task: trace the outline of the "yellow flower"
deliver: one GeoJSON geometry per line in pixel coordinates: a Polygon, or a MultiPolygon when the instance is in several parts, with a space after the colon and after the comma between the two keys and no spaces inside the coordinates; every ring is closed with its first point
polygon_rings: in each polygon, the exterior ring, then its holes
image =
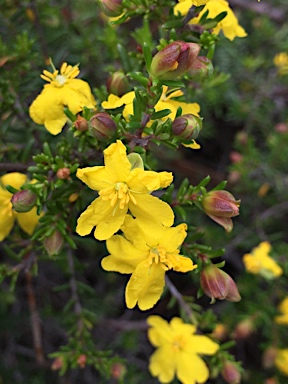
{"type": "Polygon", "coordinates": [[[275,56],[273,61],[278,70],[278,74],[281,75],[283,75],[288,74],[288,54],[284,52],[281,52],[275,56]]]}
{"type": "Polygon", "coordinates": [[[67,117],[64,112],[64,107],[68,107],[74,115],[82,111],[85,106],[88,108],[95,109],[95,101],[88,83],[80,79],[76,79],[80,71],[77,65],[73,67],[64,62],[61,67],[60,72],[53,67],[54,71],[51,73],[45,69],[40,77],[48,82],[42,91],[33,102],[29,109],[30,118],[37,124],[43,124],[45,127],[51,134],[56,135],[60,133],[67,121],[67,117]]]}
{"type": "Polygon", "coordinates": [[[158,349],[152,355],[150,359],[149,370],[153,376],[157,376],[160,383],[169,383],[173,381],[175,375],[181,383],[188,384],[205,383],[209,377],[209,370],[205,363],[198,354],[211,355],[216,353],[219,348],[217,344],[204,335],[195,335],[196,327],[190,324],[184,324],[181,318],[176,317],[171,320],[170,324],[159,316],[149,316],[147,322],[151,327],[148,331],[148,337],[152,345],[158,349]]]}
{"type": "MultiPolygon", "coordinates": [[[[163,85],[163,91],[159,101],[154,107],[156,112],[161,111],[166,109],[170,109],[171,113],[161,120],[165,121],[169,118],[174,121],[178,107],[182,107],[182,114],[191,114],[195,115],[199,117],[200,107],[198,103],[187,103],[179,101],[172,99],[178,97],[183,96],[184,93],[180,90],[173,90],[172,92],[168,91],[168,87],[163,85]]],[[[113,95],[114,94],[109,95],[108,100],[102,103],[102,107],[105,109],[115,109],[124,105],[123,115],[126,120],[129,120],[129,115],[133,114],[133,101],[135,97],[135,92],[132,91],[120,97],[113,95]]],[[[199,149],[200,145],[195,142],[197,141],[193,140],[188,144],[182,144],[186,147],[194,149],[199,149]]],[[[151,125],[150,121],[147,126],[151,125]]]]}
{"type": "Polygon", "coordinates": [[[288,349],[278,349],[276,353],[275,364],[276,367],[286,376],[288,376],[288,349]]]}
{"type": "Polygon", "coordinates": [[[9,185],[15,188],[15,189],[19,189],[27,180],[27,176],[21,173],[13,172],[5,175],[0,178],[0,241],[3,241],[10,233],[14,225],[16,219],[23,231],[30,235],[32,235],[36,226],[38,223],[39,216],[37,216],[36,210],[35,206],[31,211],[23,213],[19,213],[13,210],[12,207],[11,199],[13,195],[6,190],[5,186],[9,185]]]}
{"type": "Polygon", "coordinates": [[[283,272],[281,267],[268,255],[271,249],[271,246],[269,242],[265,241],[260,243],[257,247],[253,249],[251,254],[246,254],[243,256],[243,260],[246,270],[251,273],[255,274],[259,274],[264,277],[268,279],[272,279],[280,276],[283,272]]]}
{"type": "Polygon", "coordinates": [[[143,231],[138,225],[139,219],[135,219],[127,215],[124,225],[121,228],[125,237],[118,235],[114,236],[106,242],[110,255],[104,258],[101,264],[103,269],[132,275],[127,285],[125,295],[127,308],[134,308],[137,303],[141,310],[151,309],[160,298],[165,284],[165,271],[172,269],[178,272],[187,272],[194,269],[198,266],[193,264],[191,259],[180,255],[179,248],[187,235],[187,224],[181,224],[176,227],[165,227],[161,225],[155,225],[152,232],[148,234],[143,231]]]}
{"type": "Polygon", "coordinates": [[[198,16],[194,18],[190,21],[190,24],[198,24],[203,14],[208,11],[208,18],[213,19],[218,15],[223,12],[227,12],[227,14],[217,25],[213,30],[214,34],[218,35],[221,30],[222,30],[225,36],[230,40],[234,40],[235,37],[243,37],[248,36],[244,29],[240,26],[236,17],[234,13],[230,7],[228,2],[224,0],[186,0],[182,1],[174,7],[174,14],[179,12],[183,15],[187,14],[188,11],[192,5],[205,5],[205,6],[198,16]]]}
{"type": "Polygon", "coordinates": [[[287,297],[280,303],[279,307],[279,311],[283,314],[279,316],[277,316],[275,318],[275,322],[278,324],[288,325],[288,297],[287,297]]]}
{"type": "Polygon", "coordinates": [[[105,166],[97,166],[78,169],[77,173],[77,177],[87,184],[91,189],[99,191],[99,196],[81,215],[78,220],[78,224],[76,230],[79,235],[83,236],[89,234],[96,225],[95,238],[102,240],[106,240],[119,230],[125,219],[126,214],[129,210],[133,216],[139,218],[139,224],[146,231],[153,231],[153,227],[160,224],[171,226],[174,221],[174,215],[170,206],[156,197],[150,195],[150,192],[169,186],[173,179],[172,173],[147,171],[139,167],[131,168],[131,164],[126,154],[126,149],[123,143],[117,139],[117,143],[111,144],[108,148],[104,150],[104,158],[105,166]]]}

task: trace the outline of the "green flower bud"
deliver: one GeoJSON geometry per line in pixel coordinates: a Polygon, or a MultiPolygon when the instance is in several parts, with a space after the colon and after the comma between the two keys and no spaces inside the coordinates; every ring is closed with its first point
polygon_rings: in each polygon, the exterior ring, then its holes
{"type": "Polygon", "coordinates": [[[220,225],[224,227],[227,232],[231,232],[233,228],[233,223],[231,217],[239,215],[240,200],[236,200],[232,194],[227,191],[223,190],[216,190],[208,193],[203,197],[202,204],[204,210],[209,217],[220,225]]]}
{"type": "Polygon", "coordinates": [[[33,208],[35,204],[37,199],[37,195],[35,195],[32,191],[28,190],[23,190],[15,193],[12,197],[11,202],[14,210],[17,212],[21,213],[28,212],[33,208]]]}
{"type": "Polygon", "coordinates": [[[115,72],[108,78],[107,83],[107,89],[110,94],[115,94],[113,95],[121,96],[128,92],[130,89],[129,83],[127,78],[123,72],[115,72]]]}
{"type": "Polygon", "coordinates": [[[44,239],[44,247],[46,250],[49,256],[51,256],[58,255],[62,248],[64,242],[63,238],[61,234],[58,230],[56,230],[49,236],[44,239]]]}
{"type": "Polygon", "coordinates": [[[109,114],[105,112],[100,112],[98,113],[97,113],[90,119],[89,124],[89,129],[90,131],[96,139],[100,141],[104,141],[113,137],[116,132],[117,128],[117,125],[109,114]]]}
{"type": "Polygon", "coordinates": [[[122,0],[102,0],[101,2],[101,6],[103,13],[104,13],[109,17],[116,17],[121,15],[122,11],[122,0]]]}
{"type": "Polygon", "coordinates": [[[193,63],[188,72],[189,75],[191,76],[193,80],[200,80],[210,76],[212,74],[214,69],[211,60],[204,56],[198,56],[193,63]]]}
{"type": "Polygon", "coordinates": [[[166,80],[172,80],[184,74],[192,67],[193,63],[198,55],[200,50],[200,46],[195,43],[188,43],[180,41],[176,41],[170,44],[169,44],[155,55],[152,60],[150,70],[150,75],[154,78],[166,80]]]}
{"type": "Polygon", "coordinates": [[[206,295],[211,298],[213,303],[217,299],[222,300],[226,299],[227,301],[236,302],[240,301],[241,297],[239,293],[236,285],[232,278],[226,273],[212,264],[210,264],[204,268],[200,276],[200,283],[203,290],[206,295]]]}
{"type": "Polygon", "coordinates": [[[185,140],[189,141],[197,138],[202,128],[202,122],[201,118],[191,114],[187,114],[180,116],[175,119],[172,124],[172,130],[174,135],[179,137],[185,140]]]}

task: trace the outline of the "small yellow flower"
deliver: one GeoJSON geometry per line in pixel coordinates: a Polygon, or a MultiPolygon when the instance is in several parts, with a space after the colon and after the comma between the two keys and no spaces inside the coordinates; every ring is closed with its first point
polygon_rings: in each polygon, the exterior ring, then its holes
{"type": "Polygon", "coordinates": [[[182,15],[186,15],[188,11],[192,5],[200,6],[201,5],[205,5],[205,6],[198,16],[194,18],[190,21],[190,24],[198,24],[203,14],[208,11],[208,18],[213,19],[218,15],[223,12],[227,12],[227,14],[217,25],[213,30],[214,34],[218,35],[222,29],[224,36],[232,41],[236,37],[243,37],[248,36],[244,29],[240,26],[236,17],[229,4],[226,0],[186,0],[182,1],[174,7],[174,12],[176,15],[179,11],[182,15]]]}
{"type": "Polygon", "coordinates": [[[172,382],[175,376],[183,384],[188,384],[205,383],[209,377],[209,369],[199,355],[214,355],[218,350],[220,346],[206,336],[195,334],[197,328],[190,324],[184,324],[181,318],[176,317],[171,320],[170,324],[159,316],[148,316],[147,323],[151,326],[148,331],[148,337],[152,345],[157,348],[150,358],[149,370],[153,377],[158,377],[159,383],[168,383],[172,382]]]}
{"type": "Polygon", "coordinates": [[[278,74],[280,75],[284,75],[288,74],[288,53],[282,52],[281,52],[274,57],[274,63],[278,70],[278,74]]]}
{"type": "Polygon", "coordinates": [[[37,124],[44,125],[45,127],[51,134],[56,135],[60,133],[67,121],[67,117],[64,112],[64,107],[68,107],[74,115],[82,111],[85,106],[88,108],[95,109],[95,101],[88,83],[80,79],[76,79],[76,78],[80,72],[78,65],[71,67],[73,66],[63,63],[60,70],[56,70],[52,64],[54,71],[51,73],[45,69],[40,77],[49,83],[45,85],[43,90],[32,103],[29,109],[30,118],[37,124]]]}
{"type": "Polygon", "coordinates": [[[275,364],[276,367],[286,376],[288,376],[288,349],[278,349],[276,353],[275,364]]]}
{"type": "Polygon", "coordinates": [[[278,278],[283,272],[281,267],[268,255],[271,249],[271,246],[269,242],[265,241],[260,243],[257,247],[252,250],[251,254],[246,254],[243,256],[243,260],[245,267],[247,271],[253,274],[258,274],[268,279],[278,278]]]}
{"type": "Polygon", "coordinates": [[[14,211],[12,207],[11,199],[13,195],[6,190],[5,186],[9,185],[15,188],[15,189],[19,189],[27,180],[27,176],[23,174],[17,172],[13,172],[5,175],[0,178],[0,241],[3,241],[10,233],[14,225],[16,219],[23,231],[30,235],[32,235],[37,224],[38,224],[39,216],[37,216],[36,210],[35,206],[30,212],[21,213],[14,211]]]}
{"type": "Polygon", "coordinates": [[[288,297],[287,297],[280,303],[279,307],[279,311],[283,314],[279,316],[277,316],[275,317],[275,321],[277,324],[288,325],[288,297]]]}
{"type": "Polygon", "coordinates": [[[169,186],[173,179],[172,173],[147,171],[139,167],[131,168],[131,164],[126,154],[126,148],[120,140],[119,140],[104,150],[104,158],[105,166],[97,166],[78,169],[77,173],[77,177],[85,183],[92,189],[98,191],[99,196],[81,215],[78,220],[76,231],[81,236],[87,235],[91,232],[92,228],[96,226],[94,237],[100,240],[106,240],[119,230],[125,219],[126,214],[129,210],[133,216],[139,218],[139,224],[145,231],[152,232],[155,225],[163,224],[170,227],[174,221],[174,215],[170,206],[166,203],[150,194],[153,191],[169,186]]]}
{"type": "Polygon", "coordinates": [[[176,227],[165,227],[161,225],[154,226],[153,232],[148,234],[143,231],[137,224],[139,220],[127,215],[124,225],[121,228],[125,237],[118,235],[114,236],[106,242],[108,250],[111,254],[102,260],[102,266],[104,270],[132,274],[126,288],[126,304],[128,308],[134,308],[137,303],[141,310],[151,309],[160,298],[165,284],[165,271],[172,269],[178,272],[186,272],[191,271],[197,267],[189,258],[180,255],[179,248],[187,235],[187,224],[181,224],[176,227]]]}

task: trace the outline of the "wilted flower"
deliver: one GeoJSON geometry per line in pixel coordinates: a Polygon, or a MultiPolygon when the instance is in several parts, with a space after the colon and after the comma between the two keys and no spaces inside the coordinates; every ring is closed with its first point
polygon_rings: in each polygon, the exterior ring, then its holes
{"type": "Polygon", "coordinates": [[[181,41],[176,41],[169,44],[157,53],[153,58],[151,63],[150,72],[151,76],[154,78],[169,80],[174,79],[185,74],[192,66],[193,63],[198,55],[200,51],[200,46],[195,43],[189,43],[181,41]]]}
{"type": "Polygon", "coordinates": [[[78,65],[72,67],[65,62],[62,65],[59,73],[52,64],[53,74],[46,70],[44,70],[41,78],[48,82],[42,91],[33,102],[29,109],[30,118],[37,124],[43,124],[48,131],[54,135],[59,134],[62,130],[67,121],[67,117],[64,112],[64,107],[68,107],[74,115],[82,111],[84,107],[95,109],[95,101],[88,83],[80,79],[76,79],[76,78],[80,72],[78,65]]]}
{"type": "Polygon", "coordinates": [[[198,265],[193,265],[191,259],[180,255],[180,248],[187,234],[187,224],[181,224],[176,227],[165,227],[162,225],[154,226],[153,231],[149,235],[138,226],[138,219],[134,219],[127,215],[124,224],[121,229],[125,236],[116,235],[106,241],[106,245],[110,255],[103,259],[101,264],[104,270],[132,274],[126,288],[125,298],[127,307],[133,309],[137,303],[141,310],[146,310],[152,308],[159,299],[163,291],[165,284],[165,271],[172,270],[183,273],[194,270],[198,265]]]}
{"type": "Polygon", "coordinates": [[[0,178],[0,241],[6,238],[10,233],[13,227],[15,220],[17,220],[19,224],[23,231],[30,235],[32,235],[36,226],[38,223],[39,217],[36,211],[36,207],[32,208],[29,212],[16,212],[13,208],[11,201],[13,194],[8,191],[5,187],[8,185],[10,185],[16,189],[20,189],[23,184],[27,181],[27,175],[16,172],[12,172],[5,175],[0,178]]]}
{"type": "Polygon", "coordinates": [[[266,241],[260,243],[257,247],[253,248],[251,253],[247,254],[244,254],[243,259],[244,264],[247,271],[253,274],[258,274],[270,280],[281,276],[283,272],[281,267],[277,264],[275,260],[268,255],[271,249],[271,244],[266,241]]]}
{"type": "Polygon", "coordinates": [[[120,140],[117,141],[104,150],[104,158],[105,166],[97,166],[78,169],[77,173],[77,177],[87,184],[91,189],[99,191],[99,195],[81,215],[78,220],[76,231],[81,236],[88,235],[96,225],[95,237],[100,240],[106,240],[119,230],[125,219],[128,210],[139,219],[139,225],[147,232],[153,232],[154,225],[162,224],[170,227],[174,221],[174,214],[171,208],[168,204],[156,197],[151,195],[151,192],[169,186],[173,179],[172,173],[162,172],[147,171],[142,168],[133,168],[126,153],[126,148],[120,140]]]}
{"type": "Polygon", "coordinates": [[[202,205],[204,210],[209,217],[220,225],[224,227],[227,232],[231,232],[233,228],[233,223],[231,218],[239,215],[240,200],[236,200],[232,194],[227,191],[223,190],[216,190],[208,192],[203,198],[202,205]]]}
{"type": "Polygon", "coordinates": [[[98,112],[90,119],[89,124],[89,129],[90,131],[97,140],[101,141],[105,141],[112,138],[115,134],[117,129],[117,126],[115,122],[109,114],[105,112],[98,112]]]}
{"type": "Polygon", "coordinates": [[[193,325],[184,323],[181,318],[175,317],[170,321],[170,324],[159,316],[149,316],[146,321],[150,327],[148,330],[148,337],[152,345],[157,348],[150,358],[149,370],[152,375],[158,378],[160,383],[171,383],[175,376],[183,384],[205,383],[209,377],[209,369],[199,355],[214,355],[218,350],[220,346],[206,336],[195,334],[197,328],[193,325]]]}
{"type": "Polygon", "coordinates": [[[225,272],[214,265],[209,263],[202,271],[200,277],[200,283],[204,293],[212,299],[212,303],[216,299],[222,300],[225,299],[232,302],[237,302],[241,300],[241,297],[239,293],[236,285],[232,278],[225,272]]]}

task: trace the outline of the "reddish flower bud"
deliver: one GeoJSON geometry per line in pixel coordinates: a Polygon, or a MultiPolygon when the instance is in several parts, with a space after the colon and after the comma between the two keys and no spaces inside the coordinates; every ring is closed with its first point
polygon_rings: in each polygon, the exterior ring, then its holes
{"type": "Polygon", "coordinates": [[[61,369],[63,365],[63,361],[62,357],[57,357],[53,362],[51,366],[51,370],[56,371],[56,370],[60,370],[61,369]]]}
{"type": "Polygon", "coordinates": [[[236,365],[236,364],[230,361],[226,361],[223,366],[221,373],[222,376],[225,381],[230,384],[239,384],[241,381],[241,376],[239,370],[239,369],[236,365]]]}
{"type": "Polygon", "coordinates": [[[57,177],[60,179],[68,179],[70,176],[70,169],[66,167],[58,169],[57,173],[57,177]]]}
{"type": "Polygon", "coordinates": [[[240,301],[241,297],[239,293],[236,285],[232,278],[226,273],[212,264],[210,264],[204,268],[200,276],[200,283],[203,290],[206,295],[211,298],[213,303],[217,299],[221,300],[226,299],[227,301],[236,302],[240,301]]]}
{"type": "Polygon", "coordinates": [[[59,253],[61,250],[64,242],[61,233],[57,230],[54,232],[49,236],[44,239],[44,247],[46,250],[49,256],[53,256],[59,254],[59,253]]]}
{"type": "Polygon", "coordinates": [[[120,72],[115,72],[108,78],[107,83],[107,89],[110,94],[115,94],[113,95],[121,96],[128,92],[130,88],[128,80],[124,73],[120,72]]]}
{"type": "Polygon", "coordinates": [[[191,114],[185,114],[183,115],[178,117],[173,121],[172,126],[172,130],[174,135],[179,137],[185,140],[189,141],[197,138],[202,128],[202,122],[201,118],[191,114]]]}
{"type": "Polygon", "coordinates": [[[236,339],[246,339],[252,334],[254,330],[254,326],[251,318],[246,318],[237,324],[235,328],[233,333],[233,337],[236,339]]]}
{"type": "Polygon", "coordinates": [[[180,41],[176,41],[168,45],[160,51],[153,57],[150,69],[150,73],[152,77],[160,79],[169,80],[174,79],[180,76],[185,74],[192,66],[195,60],[198,55],[200,50],[200,46],[195,43],[188,43],[180,41]]]}
{"type": "Polygon", "coordinates": [[[21,213],[28,212],[33,208],[35,204],[37,199],[37,195],[35,195],[32,191],[28,190],[24,190],[16,192],[13,196],[12,195],[11,201],[14,211],[21,213]]]}
{"type": "Polygon", "coordinates": [[[211,60],[204,56],[198,56],[193,63],[191,67],[188,72],[188,73],[192,78],[194,80],[200,80],[210,76],[213,72],[214,69],[211,60]]]}
{"type": "Polygon", "coordinates": [[[203,198],[202,203],[203,208],[206,213],[209,217],[220,225],[223,226],[226,231],[230,233],[233,228],[233,221],[229,218],[239,215],[240,200],[236,200],[232,194],[227,191],[223,190],[216,190],[207,193],[203,198]]]}
{"type": "Polygon", "coordinates": [[[74,123],[74,125],[77,130],[82,132],[88,130],[89,126],[88,128],[88,121],[86,119],[79,115],[77,115],[77,119],[74,123]]]}
{"type": "Polygon", "coordinates": [[[102,0],[101,2],[101,6],[103,13],[110,17],[116,17],[121,15],[122,11],[122,0],[102,0]]]}
{"type": "Polygon", "coordinates": [[[98,113],[97,113],[90,119],[89,124],[89,129],[90,131],[96,139],[100,141],[104,141],[113,137],[116,132],[117,128],[116,124],[109,114],[105,112],[100,112],[98,113]]]}
{"type": "Polygon", "coordinates": [[[78,357],[77,362],[78,366],[81,368],[85,368],[87,359],[87,356],[84,354],[82,354],[78,357]]]}
{"type": "Polygon", "coordinates": [[[277,349],[274,347],[268,347],[264,352],[262,358],[262,365],[264,369],[269,369],[275,366],[275,360],[277,353],[277,349]]]}
{"type": "Polygon", "coordinates": [[[120,380],[123,379],[126,373],[126,367],[121,363],[114,363],[112,366],[111,370],[111,374],[112,378],[120,380]]]}

